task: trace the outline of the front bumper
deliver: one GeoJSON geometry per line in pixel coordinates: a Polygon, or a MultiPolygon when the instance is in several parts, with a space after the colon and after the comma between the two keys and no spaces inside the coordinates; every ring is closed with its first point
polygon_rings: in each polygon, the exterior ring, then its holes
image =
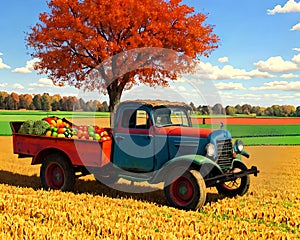
{"type": "Polygon", "coordinates": [[[237,179],[238,178],[245,177],[243,176],[254,174],[252,175],[257,176],[259,172],[259,171],[256,166],[252,166],[250,169],[244,170],[237,173],[225,173],[220,175],[205,179],[206,187],[211,187],[224,182],[233,181],[237,179]]]}

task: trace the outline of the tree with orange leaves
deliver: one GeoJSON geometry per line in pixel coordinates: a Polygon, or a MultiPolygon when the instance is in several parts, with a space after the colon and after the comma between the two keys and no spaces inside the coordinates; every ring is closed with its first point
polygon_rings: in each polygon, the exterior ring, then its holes
{"type": "Polygon", "coordinates": [[[49,0],[48,5],[50,11],[41,13],[39,17],[40,22],[31,28],[31,32],[26,37],[27,45],[33,49],[31,56],[40,59],[34,67],[42,74],[47,74],[54,84],[62,86],[66,84],[87,90],[95,90],[109,94],[110,112],[119,101],[123,91],[131,88],[134,84],[142,83],[151,86],[168,86],[169,81],[176,80],[179,75],[193,70],[196,62],[201,55],[208,56],[217,46],[219,39],[213,32],[213,27],[205,23],[207,15],[199,13],[195,13],[193,8],[181,3],[181,0],[172,0],[168,1],[160,0],[113,0],[109,1],[97,0],[49,0]]]}

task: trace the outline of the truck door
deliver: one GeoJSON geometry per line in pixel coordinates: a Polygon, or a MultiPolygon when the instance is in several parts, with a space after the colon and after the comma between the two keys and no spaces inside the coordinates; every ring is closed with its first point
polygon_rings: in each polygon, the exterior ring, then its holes
{"type": "Polygon", "coordinates": [[[115,140],[113,156],[113,163],[117,166],[124,169],[131,171],[140,172],[151,172],[154,168],[154,140],[151,129],[152,123],[148,113],[145,109],[125,109],[121,114],[117,129],[114,133],[114,140],[115,140]]]}

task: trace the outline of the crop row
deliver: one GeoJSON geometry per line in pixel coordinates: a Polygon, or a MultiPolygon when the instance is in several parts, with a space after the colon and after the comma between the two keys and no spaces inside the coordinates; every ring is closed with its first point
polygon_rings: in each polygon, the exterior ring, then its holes
{"type": "Polygon", "coordinates": [[[186,212],[163,206],[159,206],[131,199],[114,199],[106,197],[86,194],[63,193],[56,191],[46,191],[0,185],[0,219],[1,223],[0,230],[0,236],[3,240],[8,238],[17,239],[95,239],[99,238],[120,239],[293,239],[300,236],[299,230],[300,226],[299,213],[300,199],[294,196],[283,195],[279,197],[265,192],[251,194],[245,198],[223,199],[216,202],[207,203],[200,212],[186,212]]]}
{"type": "MultiPolygon", "coordinates": [[[[251,177],[251,187],[247,195],[231,199],[217,196],[215,189],[209,189],[206,205],[198,211],[183,211],[166,206],[164,195],[162,189],[153,188],[154,192],[139,194],[129,194],[109,188],[97,182],[89,175],[76,183],[77,187],[75,192],[45,191],[40,188],[37,177],[38,169],[30,165],[30,159],[18,159],[12,155],[7,146],[1,150],[0,163],[0,239],[295,239],[300,238],[300,189],[298,185],[300,178],[300,152],[298,147],[279,147],[267,148],[253,147],[247,150],[252,154],[248,164],[258,165],[261,172],[257,178],[251,177]]],[[[116,183],[130,188],[149,187],[143,183],[130,184],[130,182],[123,181],[116,183]]]]}

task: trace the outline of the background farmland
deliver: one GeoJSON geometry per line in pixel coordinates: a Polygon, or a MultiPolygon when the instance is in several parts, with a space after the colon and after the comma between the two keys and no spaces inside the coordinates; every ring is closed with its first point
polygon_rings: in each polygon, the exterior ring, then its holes
{"type": "Polygon", "coordinates": [[[150,186],[145,183],[133,184],[121,179],[117,184],[124,189],[131,188],[153,190],[153,192],[137,194],[129,194],[111,189],[97,182],[91,177],[86,177],[77,181],[75,191],[68,193],[64,193],[57,191],[42,191],[39,179],[39,166],[30,166],[30,159],[17,159],[17,156],[12,154],[12,146],[11,137],[0,137],[0,223],[0,239],[52,239],[56,238],[65,239],[129,239],[295,239],[300,237],[300,190],[298,185],[300,178],[300,147],[248,147],[251,157],[245,161],[248,166],[257,165],[261,172],[258,177],[251,177],[251,185],[248,195],[231,199],[218,196],[215,189],[208,189],[209,193],[206,204],[200,211],[182,211],[166,206],[166,202],[161,185],[150,186]]]}
{"type": "Polygon", "coordinates": [[[228,130],[231,134],[233,138],[237,138],[242,139],[245,145],[289,145],[300,145],[300,118],[263,118],[259,117],[245,118],[247,117],[241,118],[228,117],[226,118],[205,118],[203,121],[203,118],[194,118],[193,123],[194,127],[217,129],[221,129],[220,128],[221,123],[224,124],[224,128],[228,130]]]}
{"type": "MultiPolygon", "coordinates": [[[[298,186],[300,179],[300,146],[256,146],[246,147],[251,157],[245,160],[246,166],[256,165],[260,171],[258,177],[251,176],[251,186],[249,192],[245,196],[232,199],[219,196],[214,188],[208,189],[208,196],[204,207],[198,211],[183,211],[168,207],[163,192],[163,184],[152,186],[145,183],[132,183],[122,179],[116,184],[125,191],[117,191],[95,181],[91,175],[77,180],[74,192],[64,193],[57,191],[42,191],[39,176],[39,166],[31,166],[29,158],[19,159],[12,152],[12,137],[3,135],[0,139],[0,239],[148,239],[295,239],[300,238],[300,190],[298,186]],[[148,193],[132,194],[126,193],[126,188],[133,188],[148,193]]],[[[296,136],[292,131],[298,131],[297,125],[275,125],[249,126],[246,129],[243,125],[229,124],[224,128],[232,128],[233,136],[239,134],[245,140],[249,130],[260,133],[250,138],[255,140],[271,138],[274,145],[274,138],[282,139],[281,134],[289,134],[294,144],[296,136]],[[269,133],[280,134],[275,137],[266,135],[266,128],[269,133]]],[[[94,123],[100,126],[106,126],[110,122],[101,115],[94,118],[94,123]]],[[[9,120],[22,120],[20,115],[1,119],[6,128],[9,120]]],[[[90,116],[82,115],[75,119],[78,123],[87,124],[90,116]]],[[[212,125],[206,124],[200,127],[219,128],[219,124],[212,125]]],[[[35,115],[34,118],[40,119],[43,115],[35,115]]]]}

